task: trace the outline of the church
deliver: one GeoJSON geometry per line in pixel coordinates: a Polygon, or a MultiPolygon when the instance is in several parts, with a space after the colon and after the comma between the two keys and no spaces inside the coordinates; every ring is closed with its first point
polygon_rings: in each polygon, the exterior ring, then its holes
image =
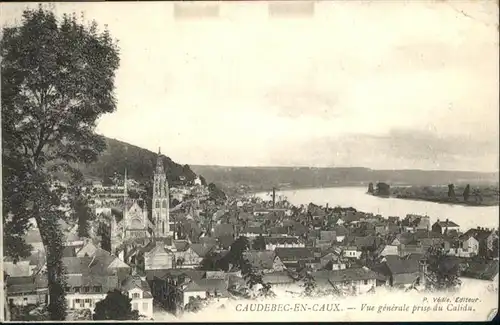
{"type": "Polygon", "coordinates": [[[159,149],[156,165],[153,176],[153,192],[151,205],[152,209],[152,221],[148,216],[148,206],[144,199],[133,199],[129,197],[127,186],[127,175],[125,170],[125,177],[123,199],[123,204],[122,213],[112,216],[111,225],[111,248],[114,253],[117,248],[121,247],[129,242],[140,242],[147,243],[154,239],[172,237],[169,224],[169,187],[168,182],[161,157],[161,152],[159,149]]]}

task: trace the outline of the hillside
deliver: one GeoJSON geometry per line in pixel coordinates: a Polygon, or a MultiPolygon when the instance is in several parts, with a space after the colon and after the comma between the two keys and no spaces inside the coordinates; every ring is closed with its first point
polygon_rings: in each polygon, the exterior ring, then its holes
{"type": "MultiPolygon", "coordinates": [[[[116,173],[120,175],[124,174],[126,168],[128,177],[143,183],[147,182],[151,180],[157,159],[157,153],[123,142],[109,138],[105,138],[107,145],[106,150],[102,153],[97,162],[89,165],[80,165],[78,166],[86,178],[103,180],[105,183],[116,173]]],[[[188,165],[181,165],[174,162],[168,157],[162,155],[164,165],[168,180],[172,186],[181,182],[180,177],[184,176],[184,182],[192,181],[197,177],[188,165]]]]}
{"type": "Polygon", "coordinates": [[[239,167],[205,166],[193,165],[192,168],[195,172],[204,176],[208,182],[213,182],[227,191],[243,186],[252,191],[268,190],[273,187],[284,188],[300,188],[346,186],[365,186],[370,182],[384,182],[394,185],[419,185],[426,186],[447,184],[451,183],[458,184],[487,184],[498,183],[498,173],[488,173],[453,171],[396,170],[374,170],[367,168],[332,168],[282,167],[239,167]]]}

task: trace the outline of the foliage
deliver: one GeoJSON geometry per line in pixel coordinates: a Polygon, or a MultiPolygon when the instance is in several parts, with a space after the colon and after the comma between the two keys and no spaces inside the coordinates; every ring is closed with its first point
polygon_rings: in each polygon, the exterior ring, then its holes
{"type": "Polygon", "coordinates": [[[214,201],[217,202],[221,202],[221,203],[227,200],[227,198],[226,194],[213,183],[211,183],[208,185],[209,195],[209,199],[214,201]]]}
{"type": "Polygon", "coordinates": [[[35,218],[47,255],[47,271],[50,301],[48,308],[52,320],[64,320],[66,311],[64,292],[65,282],[64,270],[61,262],[63,238],[57,219],[64,218],[61,188],[52,186],[57,175],[64,174],[73,177],[77,174],[71,164],[93,162],[104,148],[102,138],[94,133],[96,121],[102,114],[114,111],[115,101],[112,93],[114,85],[114,75],[119,63],[117,46],[107,31],[99,33],[94,21],[89,27],[79,23],[76,18],[65,15],[59,23],[54,14],[40,5],[38,9],[24,11],[21,25],[4,28],[0,45],[2,60],[2,150],[4,185],[4,203],[6,207],[3,211],[5,227],[11,231],[4,239],[7,255],[18,255],[13,249],[20,248],[25,252],[23,238],[29,218],[35,218]]]}
{"type": "Polygon", "coordinates": [[[463,195],[464,201],[467,202],[470,196],[470,186],[471,185],[467,184],[464,190],[463,195]]]}
{"type": "Polygon", "coordinates": [[[243,252],[248,250],[250,246],[248,238],[241,235],[231,246],[229,251],[223,258],[222,263],[236,267],[241,267],[241,264],[244,259],[243,256],[243,252]]]}
{"type": "Polygon", "coordinates": [[[257,250],[265,250],[266,246],[264,238],[262,235],[259,235],[253,240],[252,245],[252,249],[257,250]]]}
{"type": "MultiPolygon", "coordinates": [[[[106,149],[96,162],[82,166],[82,171],[86,178],[93,178],[102,179],[113,178],[116,173],[123,176],[126,168],[128,179],[133,179],[142,184],[149,182],[154,171],[158,156],[156,152],[145,149],[117,140],[109,138],[104,138],[106,145],[106,149]]],[[[186,184],[193,181],[197,176],[188,165],[181,165],[174,162],[167,156],[161,155],[167,178],[170,185],[175,186],[179,184],[186,184]],[[180,181],[182,177],[185,181],[180,181]]]]}
{"type": "Polygon", "coordinates": [[[386,196],[390,195],[390,185],[386,183],[380,182],[376,184],[376,195],[386,196]]]}
{"type": "Polygon", "coordinates": [[[459,264],[453,257],[447,256],[443,245],[430,246],[430,248],[426,253],[427,264],[428,263],[427,273],[431,287],[435,290],[445,290],[454,289],[460,286],[461,282],[459,278],[460,273],[459,264]]]}
{"type": "Polygon", "coordinates": [[[261,286],[257,292],[258,296],[267,297],[265,298],[272,297],[276,297],[275,293],[273,292],[269,283],[264,282],[263,277],[263,271],[259,270],[252,266],[250,262],[246,259],[242,258],[240,262],[241,271],[242,275],[246,282],[249,289],[252,290],[257,285],[261,286]]]}
{"type": "Polygon", "coordinates": [[[454,184],[449,184],[448,187],[448,198],[452,199],[456,199],[454,184]]]}
{"type": "Polygon", "coordinates": [[[96,303],[95,309],[93,317],[94,320],[138,320],[139,316],[137,311],[133,311],[131,307],[131,298],[119,291],[120,290],[115,289],[115,290],[108,292],[105,299],[100,301],[96,303]]]}
{"type": "Polygon", "coordinates": [[[92,209],[90,208],[87,196],[83,193],[81,189],[83,184],[79,180],[70,185],[72,185],[69,190],[71,194],[71,205],[72,215],[73,219],[77,221],[78,227],[77,233],[80,238],[90,238],[90,222],[94,221],[96,217],[92,209]]]}
{"type": "Polygon", "coordinates": [[[371,182],[370,181],[368,188],[368,193],[373,194],[374,192],[374,184],[371,182]]]}
{"type": "Polygon", "coordinates": [[[200,296],[195,297],[191,296],[189,297],[189,301],[184,308],[184,311],[188,312],[192,312],[195,313],[201,310],[204,306],[205,300],[199,297],[200,296]]]}
{"type": "Polygon", "coordinates": [[[311,297],[314,296],[317,290],[317,284],[314,278],[310,273],[306,273],[306,275],[304,279],[304,282],[302,286],[304,289],[303,295],[307,297],[311,297]]]}

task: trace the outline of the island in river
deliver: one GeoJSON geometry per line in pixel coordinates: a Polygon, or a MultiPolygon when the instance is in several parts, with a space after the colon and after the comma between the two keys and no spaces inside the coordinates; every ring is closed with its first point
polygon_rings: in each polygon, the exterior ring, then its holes
{"type": "Polygon", "coordinates": [[[436,186],[400,186],[392,187],[386,183],[378,183],[374,186],[371,182],[366,193],[368,194],[381,197],[388,197],[402,199],[418,200],[439,203],[470,206],[498,206],[500,200],[499,189],[499,185],[478,185],[472,186],[468,184],[464,185],[456,186],[452,184],[436,186]]]}

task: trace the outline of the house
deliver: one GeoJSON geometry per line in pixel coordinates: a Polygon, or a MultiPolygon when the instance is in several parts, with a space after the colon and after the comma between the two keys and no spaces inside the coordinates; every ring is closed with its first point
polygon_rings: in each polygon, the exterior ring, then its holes
{"type": "Polygon", "coordinates": [[[408,214],[405,219],[402,220],[401,225],[403,229],[404,232],[415,232],[418,230],[429,230],[431,227],[430,222],[430,218],[427,216],[423,216],[412,214],[408,214]]]}
{"type": "Polygon", "coordinates": [[[261,227],[246,227],[241,231],[241,235],[249,238],[253,238],[257,237],[261,235],[266,235],[266,231],[261,227]]]}
{"type": "Polygon", "coordinates": [[[413,284],[420,275],[419,261],[414,259],[403,259],[396,256],[387,256],[385,261],[386,271],[384,275],[387,275],[389,282],[389,286],[405,286],[413,284]]]}
{"type": "Polygon", "coordinates": [[[175,256],[173,252],[165,248],[164,242],[156,242],[154,248],[144,254],[145,270],[165,269],[169,269],[173,268],[175,256]]]}
{"type": "Polygon", "coordinates": [[[305,243],[300,242],[298,238],[294,237],[264,237],[264,239],[266,250],[274,250],[277,248],[282,248],[301,247],[305,247],[305,243]]]}
{"type": "Polygon", "coordinates": [[[228,284],[225,279],[198,279],[190,281],[183,290],[183,306],[186,306],[189,302],[191,297],[193,298],[200,297],[201,299],[210,298],[216,299],[219,301],[224,301],[228,300],[229,296],[227,289],[228,284]]]}
{"type": "Polygon", "coordinates": [[[305,266],[306,263],[311,263],[315,261],[314,253],[309,249],[304,247],[293,247],[291,248],[276,248],[275,251],[276,256],[280,258],[280,259],[287,268],[292,267],[290,268],[295,268],[301,266],[305,266]]]}
{"type": "Polygon", "coordinates": [[[498,236],[494,230],[485,228],[478,227],[474,229],[470,229],[459,238],[461,245],[459,247],[462,251],[466,250],[465,254],[469,253],[470,256],[477,255],[484,257],[490,257],[499,254],[494,252],[494,244],[495,240],[498,240],[498,236]],[[473,249],[475,248],[476,241],[477,243],[477,249],[473,249]],[[467,244],[464,242],[467,241],[467,244]]]}
{"type": "Polygon", "coordinates": [[[260,251],[250,250],[252,251],[247,251],[243,253],[243,257],[248,260],[251,265],[256,269],[261,270],[265,273],[277,272],[285,270],[285,266],[279,257],[275,253],[274,251],[260,251]]]}
{"type": "Polygon", "coordinates": [[[283,290],[295,292],[301,292],[302,288],[300,288],[292,277],[289,272],[285,271],[276,271],[268,273],[263,275],[263,282],[270,284],[273,290],[283,290]]]}
{"type": "Polygon", "coordinates": [[[340,225],[333,227],[332,231],[335,231],[336,235],[336,238],[337,242],[343,242],[345,238],[345,237],[349,235],[349,232],[347,228],[341,225],[340,225]]]}
{"type": "Polygon", "coordinates": [[[399,255],[399,245],[385,245],[379,255],[382,256],[392,255],[397,256],[399,255]]]}
{"type": "Polygon", "coordinates": [[[362,251],[356,246],[348,246],[344,248],[343,252],[343,256],[347,258],[358,259],[361,257],[362,251]]]}
{"type": "Polygon", "coordinates": [[[14,277],[8,276],[6,278],[6,297],[9,305],[25,306],[28,305],[33,304],[37,305],[48,301],[48,287],[47,276],[44,274],[40,274],[35,276],[18,276],[14,277]]]}
{"type": "Polygon", "coordinates": [[[76,252],[76,256],[79,257],[90,256],[94,256],[94,255],[98,249],[98,248],[93,242],[89,241],[81,248],[81,249],[76,252]]]}
{"type": "Polygon", "coordinates": [[[398,255],[402,257],[413,253],[423,254],[424,252],[423,246],[419,244],[400,244],[398,247],[398,255]]]}
{"type": "Polygon", "coordinates": [[[176,263],[176,267],[181,266],[187,268],[193,268],[198,267],[201,262],[205,256],[214,251],[216,246],[208,244],[198,244],[188,244],[187,246],[179,247],[174,253],[176,263]]]}
{"type": "Polygon", "coordinates": [[[460,226],[454,222],[447,219],[445,221],[441,221],[438,219],[432,226],[432,231],[437,233],[444,234],[445,232],[456,231],[458,232],[460,230],[460,226]]]}
{"type": "Polygon", "coordinates": [[[322,240],[332,242],[336,242],[337,240],[337,236],[335,231],[320,231],[320,240],[322,240]]]}
{"type": "Polygon", "coordinates": [[[332,287],[338,292],[344,293],[363,294],[373,290],[377,285],[377,280],[386,280],[383,276],[366,267],[360,267],[354,268],[330,271],[322,271],[312,274],[314,278],[327,277],[328,281],[332,287]]]}
{"type": "Polygon", "coordinates": [[[275,227],[270,227],[269,230],[269,235],[275,237],[285,237],[289,236],[290,228],[290,227],[277,226],[275,227]]]}
{"type": "Polygon", "coordinates": [[[339,270],[347,268],[346,264],[339,255],[333,252],[327,252],[327,253],[320,257],[320,264],[323,269],[334,270],[339,270]]]}
{"type": "Polygon", "coordinates": [[[472,233],[467,233],[461,236],[460,236],[457,243],[457,247],[455,249],[455,255],[459,257],[470,257],[477,256],[479,253],[479,242],[476,238],[472,233]]]}
{"type": "Polygon", "coordinates": [[[132,310],[137,310],[140,315],[145,316],[149,320],[153,320],[153,298],[152,293],[150,287],[148,283],[145,279],[140,277],[136,275],[131,275],[126,279],[122,282],[121,287],[122,292],[126,293],[128,297],[132,299],[131,303],[132,305],[132,310]]]}

